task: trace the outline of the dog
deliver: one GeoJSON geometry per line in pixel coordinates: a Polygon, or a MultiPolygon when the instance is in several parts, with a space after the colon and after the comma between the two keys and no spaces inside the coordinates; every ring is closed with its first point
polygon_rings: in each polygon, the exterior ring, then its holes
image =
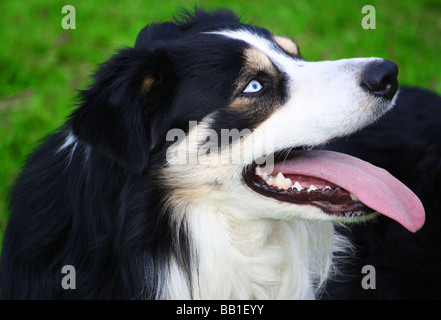
{"type": "Polygon", "coordinates": [[[398,87],[396,63],[379,58],[362,58],[315,62],[303,60],[296,42],[259,27],[245,24],[231,11],[219,9],[210,12],[197,9],[192,13],[184,11],[171,22],[151,24],[141,30],[133,47],[121,50],[100,66],[90,87],[81,92],[79,105],[60,129],[48,137],[29,158],[12,191],[10,220],[4,235],[0,276],[2,299],[314,299],[319,297],[333,268],[334,257],[348,246],[347,239],[334,233],[334,223],[368,222],[384,214],[414,233],[424,224],[424,206],[413,192],[389,173],[360,159],[324,148],[329,142],[344,138],[374,123],[396,104],[398,87]]]}

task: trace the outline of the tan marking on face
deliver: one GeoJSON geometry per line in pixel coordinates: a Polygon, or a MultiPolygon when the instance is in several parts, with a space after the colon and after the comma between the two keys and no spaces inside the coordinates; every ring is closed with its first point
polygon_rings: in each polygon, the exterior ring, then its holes
{"type": "Polygon", "coordinates": [[[260,51],[254,48],[250,48],[245,50],[245,55],[246,67],[247,67],[255,71],[256,70],[261,70],[265,71],[269,73],[274,73],[274,66],[270,59],[263,53],[260,51]]]}
{"type": "Polygon", "coordinates": [[[253,116],[255,112],[255,108],[258,108],[258,103],[254,103],[248,98],[242,97],[238,97],[240,98],[236,98],[230,105],[230,108],[234,109],[237,112],[246,117],[253,117],[253,116]]]}
{"type": "Polygon", "coordinates": [[[144,78],[144,79],[141,86],[141,90],[142,94],[146,94],[151,88],[155,81],[155,78],[151,75],[149,75],[144,78]]]}
{"type": "Polygon", "coordinates": [[[285,37],[274,35],[273,34],[273,38],[276,43],[284,50],[290,54],[293,55],[299,55],[299,50],[297,45],[290,39],[285,37]]]}

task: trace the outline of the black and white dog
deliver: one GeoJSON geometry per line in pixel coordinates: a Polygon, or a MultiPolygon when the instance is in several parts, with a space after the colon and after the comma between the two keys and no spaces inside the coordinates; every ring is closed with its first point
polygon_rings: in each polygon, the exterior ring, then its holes
{"type": "Polygon", "coordinates": [[[397,99],[397,66],[392,62],[378,58],[349,59],[335,61],[309,62],[302,58],[295,42],[258,27],[244,24],[231,12],[223,10],[208,12],[196,10],[194,14],[184,13],[173,22],[149,25],[140,32],[133,48],[123,49],[100,67],[90,88],[81,93],[81,103],[61,129],[47,138],[40,148],[31,155],[12,192],[10,221],[4,236],[0,277],[2,298],[7,299],[88,299],[268,299],[279,298],[312,299],[318,297],[332,268],[333,254],[346,246],[345,237],[334,236],[334,223],[365,221],[378,217],[379,213],[397,221],[413,233],[423,225],[425,217],[422,204],[416,195],[386,171],[352,156],[322,149],[328,142],[350,135],[373,123],[393,107],[397,99]],[[62,286],[63,266],[75,268],[75,289],[62,286]]]}

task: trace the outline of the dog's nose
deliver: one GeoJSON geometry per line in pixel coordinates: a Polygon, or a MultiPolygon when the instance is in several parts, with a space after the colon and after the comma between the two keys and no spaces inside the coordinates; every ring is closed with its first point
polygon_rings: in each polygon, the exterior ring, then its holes
{"type": "Polygon", "coordinates": [[[392,99],[398,89],[398,82],[397,78],[398,72],[398,66],[394,62],[386,60],[382,60],[381,62],[373,62],[367,65],[361,75],[361,85],[364,89],[373,94],[377,96],[383,97],[388,99],[392,99]]]}

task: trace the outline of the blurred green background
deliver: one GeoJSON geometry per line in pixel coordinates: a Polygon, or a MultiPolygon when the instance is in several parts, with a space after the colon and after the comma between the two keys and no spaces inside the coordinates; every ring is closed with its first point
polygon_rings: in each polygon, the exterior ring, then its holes
{"type": "Polygon", "coordinates": [[[0,2],[0,240],[8,220],[7,202],[9,189],[28,153],[36,147],[40,139],[60,126],[74,107],[77,90],[85,88],[90,82],[90,76],[98,64],[108,59],[117,48],[132,46],[139,30],[149,23],[170,20],[175,12],[181,8],[191,8],[197,5],[203,8],[228,7],[240,14],[245,22],[262,26],[278,34],[291,37],[299,43],[302,54],[307,60],[315,60],[378,56],[395,61],[399,66],[399,83],[423,87],[441,93],[441,0],[365,0],[246,0],[183,1],[151,0],[140,1],[36,0],[11,0],[0,2]],[[60,24],[65,14],[61,13],[62,7],[68,4],[76,8],[76,30],[64,30],[60,24]],[[376,30],[366,30],[362,28],[362,7],[369,4],[376,8],[376,30]]]}

